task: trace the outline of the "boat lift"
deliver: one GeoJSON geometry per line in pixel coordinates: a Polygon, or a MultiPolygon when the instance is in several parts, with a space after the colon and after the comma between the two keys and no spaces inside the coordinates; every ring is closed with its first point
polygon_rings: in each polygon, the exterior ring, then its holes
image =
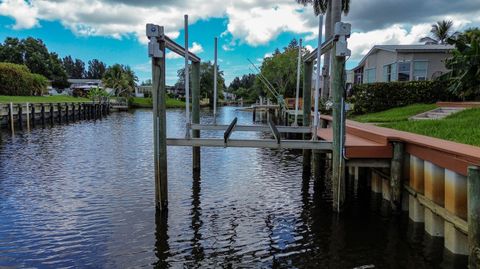
{"type": "MultiPolygon", "coordinates": [[[[323,141],[309,138],[312,133],[316,133],[316,126],[278,126],[270,119],[267,125],[257,125],[253,126],[237,125],[237,117],[228,125],[217,125],[215,120],[214,124],[200,124],[200,58],[188,50],[188,15],[185,15],[185,44],[183,48],[165,34],[163,26],[152,24],[146,24],[146,34],[149,39],[148,48],[148,53],[152,60],[152,80],[154,140],[154,152],[156,207],[162,210],[167,208],[168,199],[167,188],[167,146],[192,146],[192,156],[193,160],[192,167],[194,173],[200,173],[200,147],[240,147],[282,149],[302,149],[307,151],[314,150],[318,152],[332,152],[332,142],[323,141]],[[182,138],[166,138],[166,94],[165,73],[166,69],[165,56],[166,48],[185,58],[186,120],[186,135],[182,138]],[[270,132],[274,139],[231,139],[231,134],[236,131],[270,132]],[[224,131],[223,137],[215,138],[200,138],[200,130],[213,130],[224,131]],[[281,133],[291,133],[304,134],[304,140],[286,140],[281,138],[281,133]],[[190,69],[189,62],[191,62],[192,108],[190,116],[190,89],[188,73],[190,69]]],[[[310,111],[310,102],[305,102],[304,107],[304,114],[310,111]]],[[[215,59],[217,54],[217,46],[215,41],[215,59]]],[[[214,98],[215,103],[217,98],[215,93],[214,98]]],[[[305,116],[310,117],[310,112],[305,116]]]]}

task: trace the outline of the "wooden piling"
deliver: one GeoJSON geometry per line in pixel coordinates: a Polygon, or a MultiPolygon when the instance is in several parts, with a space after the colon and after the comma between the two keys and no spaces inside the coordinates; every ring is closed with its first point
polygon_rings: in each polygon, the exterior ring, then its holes
{"type": "Polygon", "coordinates": [[[41,105],[41,122],[43,129],[45,126],[45,106],[42,102],[40,105],[41,105]]]}
{"type": "Polygon", "coordinates": [[[255,124],[256,120],[256,108],[254,105],[253,110],[253,121],[255,124]]]}
{"type": "Polygon", "coordinates": [[[67,125],[69,122],[69,108],[68,103],[65,103],[65,121],[67,125]]]}
{"type": "Polygon", "coordinates": [[[404,167],[404,161],[405,155],[404,157],[405,150],[403,142],[393,142],[393,157],[391,161],[391,169],[390,186],[391,200],[390,198],[391,207],[393,211],[401,211],[402,191],[402,184],[404,167]]]}
{"type": "Polygon", "coordinates": [[[53,126],[54,124],[54,107],[52,102],[50,105],[50,116],[49,121],[50,119],[50,125],[53,126]]]}
{"type": "Polygon", "coordinates": [[[62,124],[62,111],[61,104],[59,103],[57,104],[58,122],[60,124],[62,124]]]}
{"type": "MultiPolygon", "coordinates": [[[[165,73],[165,57],[160,58],[152,57],[152,84],[153,104],[154,138],[154,154],[155,176],[155,199],[157,208],[161,210],[167,210],[168,199],[167,176],[167,156],[166,133],[166,96],[165,73]]],[[[163,55],[165,55],[165,41],[159,40],[159,45],[163,55]]]]}
{"type": "MultiPolygon", "coordinates": [[[[200,62],[192,62],[192,75],[191,73],[192,80],[192,124],[200,124],[200,62]]],[[[193,147],[192,151],[193,161],[193,172],[200,172],[201,167],[200,160],[201,159],[200,154],[200,147],[193,147]]],[[[193,130],[192,134],[193,138],[200,138],[200,130],[193,130]]]]}
{"type": "Polygon", "coordinates": [[[32,128],[35,128],[36,123],[35,104],[32,104],[31,107],[31,118],[30,116],[31,120],[31,124],[32,128]]]}
{"type": "MultiPolygon", "coordinates": [[[[339,212],[341,211],[345,200],[345,161],[343,157],[342,146],[344,139],[343,131],[345,130],[343,111],[342,107],[344,98],[344,88],[345,84],[344,80],[345,68],[345,57],[341,56],[334,56],[332,63],[332,93],[333,97],[332,116],[332,123],[333,139],[332,147],[333,151],[332,158],[332,168],[333,172],[332,177],[333,205],[334,211],[339,212]]],[[[336,44],[333,45],[332,52],[336,52],[336,44]]]]}
{"type": "Polygon", "coordinates": [[[17,118],[18,124],[20,130],[23,130],[23,116],[22,105],[20,104],[18,104],[17,118]]]}
{"type": "Polygon", "coordinates": [[[28,102],[26,104],[26,121],[27,131],[30,131],[30,106],[28,102]]]}
{"type": "Polygon", "coordinates": [[[470,166],[468,169],[468,177],[467,181],[468,197],[468,230],[469,252],[469,268],[480,268],[480,168],[475,166],[470,166]]]}
{"type": "Polygon", "coordinates": [[[13,113],[14,113],[13,107],[13,103],[11,102],[10,101],[9,108],[9,121],[12,135],[14,135],[14,128],[15,130],[14,123],[14,117],[13,113]]]}
{"type": "MultiPolygon", "coordinates": [[[[303,99],[303,115],[302,126],[311,126],[311,91],[312,83],[313,63],[310,61],[304,63],[303,91],[302,97],[303,99]]],[[[303,171],[310,171],[311,167],[311,160],[312,150],[308,149],[303,149],[303,171]]],[[[311,140],[311,133],[306,133],[302,135],[304,140],[311,140]]]]}

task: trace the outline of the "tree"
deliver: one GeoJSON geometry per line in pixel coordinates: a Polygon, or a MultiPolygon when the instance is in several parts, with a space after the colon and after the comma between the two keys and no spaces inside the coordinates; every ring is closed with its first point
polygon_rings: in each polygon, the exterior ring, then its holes
{"type": "Polygon", "coordinates": [[[106,64],[101,61],[97,59],[92,59],[94,60],[88,61],[88,65],[87,78],[92,79],[101,79],[103,76],[106,70],[106,64]]]}
{"type": "Polygon", "coordinates": [[[4,42],[0,47],[0,61],[26,65],[31,72],[42,75],[52,81],[52,86],[60,88],[68,87],[67,76],[60,59],[56,53],[50,53],[42,40],[30,37],[21,40],[14,38],[7,37],[4,42]]]}
{"type": "MultiPolygon", "coordinates": [[[[213,100],[214,102],[213,94],[214,88],[213,84],[214,72],[214,67],[213,63],[209,61],[210,62],[202,62],[200,65],[200,95],[210,99],[210,106],[213,106],[213,100]]],[[[225,88],[225,81],[223,77],[223,71],[220,70],[220,66],[218,66],[217,71],[217,99],[223,99],[223,91],[225,88]]],[[[174,87],[178,89],[185,89],[184,85],[185,83],[185,75],[184,68],[182,68],[177,71],[178,80],[174,87]]],[[[189,80],[190,90],[192,83],[192,79],[189,80]]],[[[191,75],[191,71],[192,65],[189,65],[191,75]]]]}
{"type": "Polygon", "coordinates": [[[73,73],[73,77],[76,78],[84,78],[86,77],[85,64],[82,60],[78,59],[75,59],[75,61],[73,73]]]}
{"type": "Polygon", "coordinates": [[[456,37],[451,37],[446,40],[450,44],[455,45],[452,58],[446,60],[446,67],[452,71],[445,75],[449,81],[449,89],[458,96],[464,99],[471,98],[480,98],[480,28],[473,28],[465,31],[464,33],[460,34],[456,37]]]}
{"type": "Polygon", "coordinates": [[[0,61],[2,62],[6,62],[18,64],[24,64],[24,49],[23,42],[17,38],[7,37],[4,42],[4,43],[0,45],[0,61]]]}
{"type": "Polygon", "coordinates": [[[125,66],[120,64],[114,64],[106,69],[105,73],[102,79],[105,86],[113,89],[116,96],[126,96],[130,93],[134,91],[136,84],[138,80],[137,76],[136,76],[129,66],[125,66]]]}
{"type": "Polygon", "coordinates": [[[453,33],[452,34],[453,21],[449,20],[444,20],[440,21],[436,22],[438,23],[432,25],[432,28],[430,32],[431,33],[431,37],[425,37],[421,39],[420,38],[420,42],[424,42],[427,44],[446,44],[448,38],[452,37],[457,34],[459,34],[457,32],[453,33]]]}
{"type": "Polygon", "coordinates": [[[50,71],[50,76],[48,77],[52,82],[52,86],[58,88],[63,89],[69,87],[68,78],[67,73],[66,73],[64,68],[63,67],[62,62],[57,53],[53,52],[49,54],[49,58],[48,63],[49,63],[48,68],[50,71]]]}
{"type": "MultiPolygon", "coordinates": [[[[264,59],[260,68],[261,76],[266,78],[274,87],[279,93],[285,97],[295,97],[296,81],[296,76],[298,53],[298,43],[292,40],[287,48],[282,52],[271,56],[264,59]]],[[[255,84],[256,85],[258,94],[266,92],[269,97],[273,95],[258,77],[255,84]]],[[[306,49],[302,48],[302,53],[306,53],[306,49]]]]}
{"type": "Polygon", "coordinates": [[[70,55],[68,55],[62,59],[62,63],[63,67],[65,70],[69,78],[73,78],[74,77],[73,74],[75,66],[75,62],[74,61],[70,55]]]}

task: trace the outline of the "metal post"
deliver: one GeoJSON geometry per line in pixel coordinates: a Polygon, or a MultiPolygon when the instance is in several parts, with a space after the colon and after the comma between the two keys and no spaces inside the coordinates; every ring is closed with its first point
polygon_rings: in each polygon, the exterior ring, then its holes
{"type": "MultiPolygon", "coordinates": [[[[345,165],[343,141],[344,141],[344,117],[343,113],[344,109],[344,82],[345,56],[334,56],[332,67],[332,86],[333,104],[332,119],[333,141],[332,167],[333,173],[332,179],[333,203],[334,211],[339,212],[341,211],[345,198],[345,165]]],[[[332,50],[334,54],[336,50],[336,44],[334,44],[332,50]]]]}
{"type": "Polygon", "coordinates": [[[166,133],[166,97],[165,74],[165,41],[161,40],[158,40],[160,49],[163,56],[162,58],[152,57],[152,80],[153,86],[152,90],[153,100],[153,115],[154,137],[154,155],[155,177],[155,199],[157,208],[161,210],[167,209],[168,199],[167,176],[167,156],[166,133]]]}
{"type": "MultiPolygon", "coordinates": [[[[193,62],[192,65],[192,123],[197,124],[200,122],[200,66],[200,62],[193,62]]],[[[200,162],[200,147],[193,147],[193,172],[200,172],[201,165],[200,162]]],[[[194,130],[192,134],[193,138],[200,138],[200,130],[194,130]]]]}
{"type": "Polygon", "coordinates": [[[468,169],[468,177],[467,182],[468,196],[468,230],[469,252],[469,268],[480,268],[480,168],[475,166],[470,166],[468,169]]]}
{"type": "Polygon", "coordinates": [[[214,112],[214,124],[216,124],[217,105],[217,75],[218,69],[217,65],[218,49],[218,39],[219,38],[215,37],[214,46],[214,102],[213,106],[214,112]]]}
{"type": "MultiPolygon", "coordinates": [[[[311,87],[313,67],[313,62],[305,62],[304,66],[303,89],[303,126],[310,126],[311,122],[310,123],[311,115],[311,87]]],[[[311,157],[312,151],[306,148],[303,152],[303,169],[309,171],[311,166],[311,157]]],[[[304,134],[303,139],[307,140],[311,139],[311,134],[304,134]]]]}
{"type": "Polygon", "coordinates": [[[298,115],[299,101],[300,81],[301,69],[302,49],[302,40],[300,37],[299,42],[298,58],[297,65],[297,77],[296,92],[295,107],[295,111],[294,126],[298,126],[298,115]]]}
{"type": "Polygon", "coordinates": [[[185,46],[185,67],[184,72],[185,80],[184,78],[185,83],[185,87],[186,109],[186,119],[187,137],[191,136],[190,135],[190,125],[191,121],[190,116],[190,100],[189,69],[189,61],[188,40],[188,15],[184,15],[184,24],[185,46]]]}
{"type": "Polygon", "coordinates": [[[320,83],[321,69],[321,53],[322,37],[323,19],[323,15],[319,15],[319,34],[318,38],[317,57],[317,68],[316,72],[315,91],[314,115],[313,134],[313,139],[317,141],[317,130],[319,118],[318,112],[319,100],[320,83]]]}
{"type": "Polygon", "coordinates": [[[404,166],[404,144],[401,142],[393,142],[393,157],[391,161],[391,176],[390,181],[391,193],[391,197],[390,201],[391,203],[391,207],[393,211],[401,211],[401,204],[402,198],[401,196],[403,187],[402,185],[404,166]]]}

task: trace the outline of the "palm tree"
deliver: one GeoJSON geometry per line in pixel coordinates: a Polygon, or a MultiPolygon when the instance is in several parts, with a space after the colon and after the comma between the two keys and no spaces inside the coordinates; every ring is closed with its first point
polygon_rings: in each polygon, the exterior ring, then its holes
{"type": "Polygon", "coordinates": [[[432,28],[430,32],[431,33],[431,37],[425,37],[421,39],[420,38],[420,42],[424,42],[427,44],[446,44],[447,39],[457,34],[457,32],[453,33],[452,34],[453,21],[449,20],[444,20],[440,21],[436,22],[438,23],[432,25],[432,28]]]}
{"type": "MultiPolygon", "coordinates": [[[[312,4],[313,6],[315,15],[326,14],[325,29],[325,36],[327,40],[332,37],[332,33],[334,32],[335,23],[341,21],[341,15],[342,11],[346,16],[350,10],[350,0],[297,0],[298,3],[303,5],[312,4]]],[[[331,54],[330,50],[324,54],[324,59],[329,59],[324,61],[324,68],[326,75],[328,76],[324,77],[322,89],[322,98],[328,98],[330,94],[329,89],[329,66],[330,62],[331,54]]]]}
{"type": "Polygon", "coordinates": [[[138,79],[131,68],[128,66],[124,66],[119,64],[115,64],[107,68],[103,77],[103,82],[106,87],[113,89],[116,96],[122,95],[128,95],[128,92],[134,91],[135,83],[138,79]]]}

